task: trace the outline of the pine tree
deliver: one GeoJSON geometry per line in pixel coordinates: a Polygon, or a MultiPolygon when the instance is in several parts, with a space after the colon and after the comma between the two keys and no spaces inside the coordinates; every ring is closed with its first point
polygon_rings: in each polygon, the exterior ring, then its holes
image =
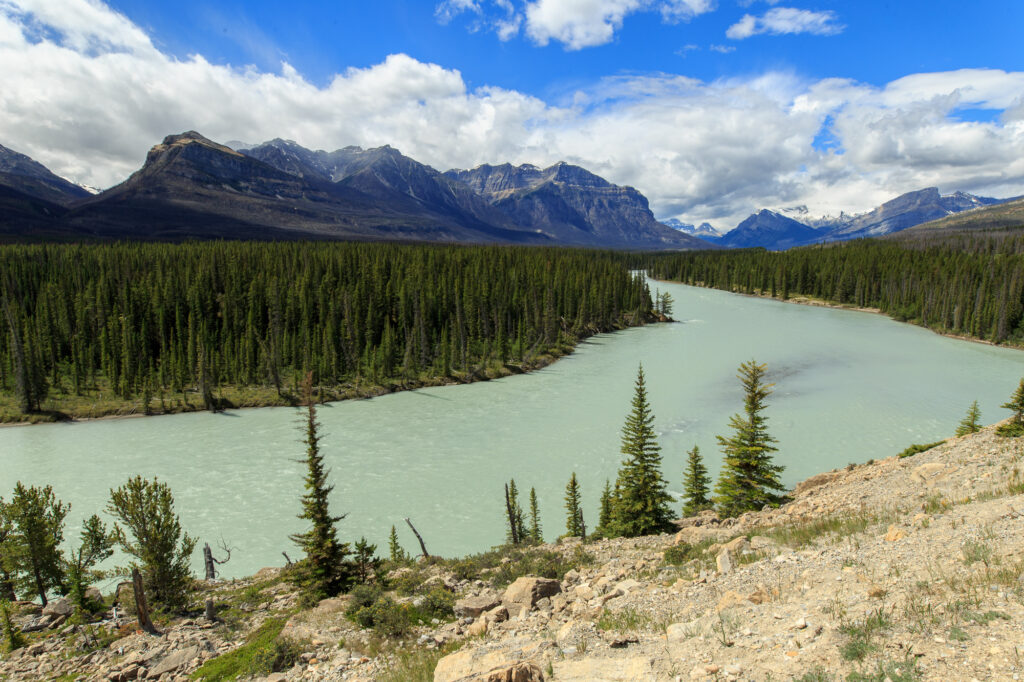
{"type": "Polygon", "coordinates": [[[766,505],[780,503],[784,498],[776,493],[785,490],[778,477],[784,467],[772,463],[771,453],[778,450],[771,444],[778,442],[767,433],[767,418],[762,415],[772,385],[762,383],[767,367],[752,360],[741,364],[738,376],[745,391],[744,414],[735,414],[730,418],[729,425],[735,433],[730,437],[717,436],[718,441],[724,454],[724,465],[715,488],[715,501],[723,516],[736,516],[747,511],[759,510],[766,505]]]}
{"type": "Polygon", "coordinates": [[[107,529],[96,514],[85,521],[80,536],[79,546],[71,552],[66,571],[69,595],[72,601],[82,612],[88,609],[85,593],[88,586],[102,577],[102,573],[95,570],[95,566],[111,556],[116,539],[107,529]]]}
{"type": "Polygon", "coordinates": [[[345,560],[349,553],[348,544],[338,541],[335,524],[346,516],[332,516],[329,511],[328,498],[334,487],[327,483],[328,474],[319,447],[320,437],[312,386],[312,372],[308,372],[303,383],[303,389],[306,414],[304,427],[305,433],[307,474],[305,478],[305,493],[302,497],[302,513],[298,517],[309,522],[312,527],[303,533],[292,535],[291,539],[307,554],[298,573],[296,582],[303,589],[307,601],[313,601],[336,595],[349,587],[351,580],[350,570],[345,560]]]}
{"type": "Polygon", "coordinates": [[[518,490],[514,479],[510,479],[509,483],[505,485],[507,533],[506,534],[506,543],[514,545],[517,545],[526,540],[526,532],[524,514],[518,499],[518,490]]]}
{"type": "Polygon", "coordinates": [[[173,611],[180,611],[187,607],[192,578],[191,557],[197,541],[182,530],[178,516],[174,511],[173,495],[167,485],[156,480],[151,481],[136,475],[123,486],[112,491],[107,511],[125,525],[128,532],[116,525],[113,531],[122,550],[136,560],[147,592],[152,602],[173,611]]]}
{"type": "Polygon", "coordinates": [[[683,516],[693,516],[702,511],[712,507],[712,503],[709,497],[711,479],[703,462],[698,446],[695,445],[692,450],[688,452],[687,466],[684,478],[684,493],[685,501],[683,509],[683,516]]]}
{"type": "Polygon", "coordinates": [[[598,525],[594,533],[602,537],[611,537],[611,531],[613,508],[613,495],[611,487],[610,480],[606,479],[606,483],[600,499],[600,504],[598,525]]]}
{"type": "Polygon", "coordinates": [[[530,526],[528,532],[529,537],[532,543],[537,544],[543,543],[543,537],[541,523],[539,513],[539,508],[535,489],[531,487],[529,499],[530,507],[530,526]]]}
{"type": "Polygon", "coordinates": [[[56,498],[50,486],[39,488],[35,486],[26,487],[19,481],[15,487],[12,499],[7,509],[13,528],[13,545],[16,549],[16,568],[26,592],[35,592],[44,607],[47,603],[47,594],[54,589],[64,593],[63,553],[60,547],[63,539],[64,520],[70,509],[70,505],[66,505],[56,498]]]}
{"type": "Polygon", "coordinates": [[[11,604],[9,600],[0,600],[0,626],[2,626],[3,640],[2,645],[0,645],[0,652],[8,654],[24,646],[26,642],[20,630],[14,626],[11,616],[11,604]]]}
{"type": "Polygon", "coordinates": [[[613,530],[616,534],[631,537],[666,532],[671,529],[672,512],[669,506],[672,498],[667,491],[667,485],[661,473],[661,457],[653,427],[654,418],[648,402],[644,375],[642,365],[638,371],[631,413],[627,417],[622,432],[621,453],[627,456],[620,468],[616,485],[618,492],[614,500],[612,518],[613,530]]]}
{"type": "Polygon", "coordinates": [[[958,437],[978,432],[981,428],[980,420],[980,410],[976,399],[970,407],[966,415],[959,424],[955,432],[958,437]]]}
{"type": "Polygon", "coordinates": [[[390,561],[398,563],[404,563],[408,561],[409,557],[403,548],[399,544],[396,528],[392,524],[389,539],[389,549],[390,561]]]}
{"type": "Polygon", "coordinates": [[[354,579],[359,584],[366,584],[372,581],[376,577],[381,565],[381,559],[375,557],[377,546],[369,543],[364,536],[354,543],[354,579]]]}
{"type": "Polygon", "coordinates": [[[565,508],[567,512],[566,528],[567,536],[573,536],[585,538],[585,526],[583,518],[581,503],[581,495],[577,479],[574,471],[566,487],[565,502],[565,508]]]}
{"type": "Polygon", "coordinates": [[[1000,425],[996,430],[996,434],[1007,437],[1015,437],[1024,435],[1024,378],[1022,378],[1018,388],[1008,402],[1000,406],[1004,408],[1015,412],[1008,423],[1000,425]]]}

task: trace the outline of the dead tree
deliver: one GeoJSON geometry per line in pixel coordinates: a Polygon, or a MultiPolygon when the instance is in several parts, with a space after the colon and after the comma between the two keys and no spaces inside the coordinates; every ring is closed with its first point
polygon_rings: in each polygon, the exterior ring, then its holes
{"type": "Polygon", "coordinates": [[[222,560],[218,560],[213,556],[212,551],[208,543],[205,543],[203,551],[205,571],[205,578],[207,581],[216,579],[217,573],[216,565],[221,565],[227,563],[231,557],[231,550],[222,539],[220,545],[221,549],[226,552],[226,558],[222,560]]]}
{"type": "Polygon", "coordinates": [[[132,572],[132,582],[139,624],[141,629],[148,634],[159,635],[150,618],[148,606],[145,595],[143,585],[143,581],[138,569],[133,567],[132,572]]]}
{"type": "Polygon", "coordinates": [[[425,558],[429,558],[429,554],[426,547],[424,542],[421,536],[413,525],[407,516],[404,520],[409,526],[416,537],[418,541],[422,551],[422,556],[425,558]]]}

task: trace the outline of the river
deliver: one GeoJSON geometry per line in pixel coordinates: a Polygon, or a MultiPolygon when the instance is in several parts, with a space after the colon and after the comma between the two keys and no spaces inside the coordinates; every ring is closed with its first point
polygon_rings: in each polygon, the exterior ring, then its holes
{"type": "MultiPolygon", "coordinates": [[[[638,364],[643,363],[671,492],[679,495],[686,450],[699,444],[712,475],[717,476],[721,456],[714,435],[726,433],[728,417],[742,408],[742,393],[735,375],[739,363],[754,358],[767,364],[775,388],[767,410],[770,432],[779,440],[776,461],[786,467],[782,480],[789,485],[817,472],[895,454],[907,446],[949,437],[973,400],[978,399],[985,424],[1010,415],[998,406],[1009,398],[1024,373],[1024,352],[947,338],[873,314],[789,304],[685,286],[651,282],[672,294],[679,323],[655,325],[596,336],[579,345],[575,353],[538,372],[473,384],[419,390],[321,406],[322,450],[331,469],[332,512],[348,514],[337,526],[344,541],[365,536],[384,553],[392,523],[407,551],[417,544],[402,518],[411,517],[432,553],[451,556],[484,550],[504,540],[502,483],[515,477],[525,506],[530,487],[536,487],[546,539],[564,532],[563,488],[574,470],[581,483],[587,527],[596,526],[598,499],[606,478],[614,480],[620,460],[620,429],[629,408],[638,364]]],[[[303,472],[299,412],[292,408],[261,408],[216,414],[202,413],[0,429],[0,489],[7,498],[16,481],[52,485],[58,497],[72,504],[66,536],[73,540],[82,519],[104,509],[110,490],[137,473],[170,484],[186,531],[215,546],[221,538],[236,549],[223,575],[240,576],[299,554],[287,535],[304,528],[298,518],[303,472]]]]}

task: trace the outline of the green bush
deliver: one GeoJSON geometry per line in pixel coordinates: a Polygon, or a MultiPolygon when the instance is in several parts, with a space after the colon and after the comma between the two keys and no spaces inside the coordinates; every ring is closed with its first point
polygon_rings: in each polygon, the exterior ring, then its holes
{"type": "Polygon", "coordinates": [[[346,613],[348,617],[353,618],[360,609],[371,606],[375,602],[381,597],[383,593],[380,587],[375,585],[357,585],[350,593],[350,598],[346,613]]]}
{"type": "Polygon", "coordinates": [[[410,596],[419,592],[419,588],[423,583],[425,579],[424,575],[415,569],[403,572],[390,582],[390,586],[400,595],[405,596],[410,596]]]}
{"type": "Polygon", "coordinates": [[[408,633],[412,626],[409,609],[406,605],[398,604],[388,596],[382,596],[371,605],[362,607],[353,615],[356,623],[365,628],[371,628],[379,634],[390,637],[400,637],[408,633]]]}
{"type": "Polygon", "coordinates": [[[245,677],[263,676],[289,669],[297,663],[302,650],[300,645],[288,639],[278,639],[286,621],[281,618],[271,618],[264,622],[248,639],[241,647],[208,661],[190,676],[194,679],[210,681],[233,680],[245,677]]]}
{"type": "Polygon", "coordinates": [[[909,457],[931,449],[946,442],[944,441],[939,441],[928,444],[914,444],[906,448],[906,449],[899,453],[898,458],[904,458],[909,457]]]}
{"type": "Polygon", "coordinates": [[[455,594],[442,587],[435,587],[425,594],[422,602],[417,608],[418,613],[421,615],[422,619],[428,621],[433,618],[437,618],[443,620],[450,620],[454,615],[455,594]]]}

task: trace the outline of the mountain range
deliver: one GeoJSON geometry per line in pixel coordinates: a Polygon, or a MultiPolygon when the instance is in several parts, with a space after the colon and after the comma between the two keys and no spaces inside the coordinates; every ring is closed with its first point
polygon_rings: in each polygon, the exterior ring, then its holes
{"type": "Polygon", "coordinates": [[[733,248],[763,247],[773,250],[782,250],[797,246],[892,234],[919,225],[967,211],[1000,204],[1006,201],[959,192],[942,196],[937,188],[932,187],[903,194],[866,213],[855,215],[842,214],[837,218],[811,218],[805,207],[796,207],[774,211],[763,209],[744,220],[737,227],[721,236],[696,235],[715,244],[733,248]]]}
{"type": "Polygon", "coordinates": [[[366,150],[353,146],[331,152],[307,150],[296,143],[278,139],[238,151],[192,132],[169,136],[150,150],[142,167],[120,184],[94,196],[56,176],[25,156],[0,147],[0,238],[7,240],[102,239],[179,240],[193,238],[263,239],[327,239],[566,245],[609,248],[674,249],[708,248],[707,243],[656,222],[645,197],[632,188],[616,186],[579,167],[563,163],[547,168],[500,166],[442,173],[387,146],[366,150]],[[507,169],[504,193],[485,192],[475,179],[493,175],[493,169],[507,169]]]}

